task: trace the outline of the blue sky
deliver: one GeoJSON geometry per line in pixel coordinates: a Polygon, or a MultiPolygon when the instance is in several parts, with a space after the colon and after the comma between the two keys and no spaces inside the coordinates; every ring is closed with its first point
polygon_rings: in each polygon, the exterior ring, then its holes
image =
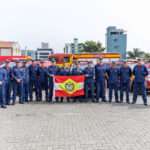
{"type": "Polygon", "coordinates": [[[0,16],[1,20],[0,29],[0,40],[9,40],[18,41],[23,49],[26,45],[29,48],[34,49],[40,46],[41,41],[50,42],[50,47],[54,48],[57,52],[62,51],[63,47],[66,42],[71,42],[74,37],[78,37],[81,42],[87,40],[92,40],[101,41],[105,46],[105,34],[107,26],[112,25],[117,26],[126,30],[128,34],[128,50],[136,47],[146,51],[150,50],[150,14],[150,8],[149,10],[150,2],[147,0],[0,0],[0,16]]]}

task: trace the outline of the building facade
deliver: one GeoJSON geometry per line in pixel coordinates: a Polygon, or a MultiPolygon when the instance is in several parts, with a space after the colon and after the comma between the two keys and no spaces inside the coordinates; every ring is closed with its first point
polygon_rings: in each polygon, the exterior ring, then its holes
{"type": "Polygon", "coordinates": [[[49,44],[47,43],[42,42],[41,44],[41,48],[38,48],[36,51],[36,59],[39,60],[47,60],[49,55],[53,53],[53,49],[49,48],[49,44]]]}
{"type": "Polygon", "coordinates": [[[67,54],[71,53],[72,54],[76,54],[80,53],[80,52],[82,49],[82,43],[79,43],[77,38],[74,38],[73,43],[69,43],[65,44],[64,52],[67,54]]]}
{"type": "Polygon", "coordinates": [[[50,49],[45,49],[39,48],[38,50],[37,48],[36,55],[36,59],[39,60],[47,60],[49,55],[53,53],[53,50],[49,48],[50,49]]]}
{"type": "Polygon", "coordinates": [[[36,58],[36,51],[34,50],[21,50],[21,55],[24,56],[30,56],[34,61],[36,58]]]}
{"type": "Polygon", "coordinates": [[[0,56],[21,56],[21,52],[20,47],[18,43],[19,42],[7,41],[0,41],[0,56]]]}
{"type": "Polygon", "coordinates": [[[126,58],[127,39],[127,35],[126,32],[122,29],[118,29],[118,28],[114,26],[111,26],[107,28],[106,39],[106,46],[107,52],[116,52],[121,54],[123,60],[124,59],[126,58]]]}

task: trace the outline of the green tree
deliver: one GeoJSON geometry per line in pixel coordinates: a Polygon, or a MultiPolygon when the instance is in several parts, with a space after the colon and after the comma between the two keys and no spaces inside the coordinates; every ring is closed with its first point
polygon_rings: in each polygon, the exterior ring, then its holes
{"type": "Polygon", "coordinates": [[[145,59],[150,60],[150,53],[145,53],[144,56],[145,59]]]}
{"type": "Polygon", "coordinates": [[[143,58],[145,54],[145,53],[138,48],[134,48],[133,51],[128,51],[127,55],[128,53],[128,58],[134,59],[137,58],[143,58]]]}
{"type": "Polygon", "coordinates": [[[98,52],[102,52],[106,49],[102,46],[102,43],[93,41],[86,41],[86,42],[82,44],[82,48],[81,52],[92,53],[98,52]]]}

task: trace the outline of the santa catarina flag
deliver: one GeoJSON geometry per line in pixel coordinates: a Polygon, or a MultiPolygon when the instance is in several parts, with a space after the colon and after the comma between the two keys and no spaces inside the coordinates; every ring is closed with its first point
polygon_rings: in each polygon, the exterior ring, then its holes
{"type": "Polygon", "coordinates": [[[85,77],[82,75],[78,76],[55,76],[54,78],[55,82],[54,86],[55,84],[55,97],[67,97],[82,96],[84,95],[84,83],[85,77]]]}

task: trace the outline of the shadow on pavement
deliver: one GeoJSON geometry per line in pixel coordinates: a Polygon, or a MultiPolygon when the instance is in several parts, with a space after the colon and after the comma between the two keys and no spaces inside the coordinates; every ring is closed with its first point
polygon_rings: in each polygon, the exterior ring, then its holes
{"type": "Polygon", "coordinates": [[[132,104],[127,107],[130,109],[150,109],[150,105],[146,106],[142,104],[132,104]]]}

